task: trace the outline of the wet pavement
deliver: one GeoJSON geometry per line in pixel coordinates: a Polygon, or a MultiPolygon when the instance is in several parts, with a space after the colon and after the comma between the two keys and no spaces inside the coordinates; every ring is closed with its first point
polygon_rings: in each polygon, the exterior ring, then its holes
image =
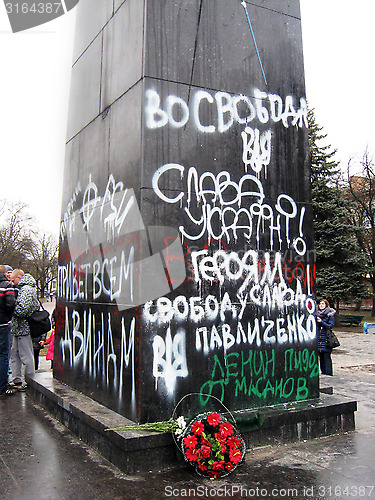
{"type": "MultiPolygon", "coordinates": [[[[247,451],[246,462],[225,478],[214,481],[202,478],[184,464],[176,463],[176,467],[170,470],[132,475],[125,475],[79,440],[67,429],[36,404],[27,393],[18,393],[0,401],[0,499],[23,499],[123,499],[156,500],[169,498],[176,499],[233,499],[238,500],[252,498],[341,499],[375,499],[375,334],[337,333],[342,345],[333,352],[334,377],[322,376],[322,386],[333,386],[334,394],[358,400],[355,431],[297,443],[268,446],[247,451]]],[[[42,358],[40,370],[49,371],[49,363],[42,358]]]]}

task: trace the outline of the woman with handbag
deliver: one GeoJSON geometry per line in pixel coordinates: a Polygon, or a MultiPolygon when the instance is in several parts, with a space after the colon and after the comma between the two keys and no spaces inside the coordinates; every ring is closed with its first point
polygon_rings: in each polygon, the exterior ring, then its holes
{"type": "Polygon", "coordinates": [[[333,376],[333,369],[331,356],[332,348],[327,346],[326,340],[327,336],[327,331],[334,327],[336,310],[331,308],[329,302],[325,299],[321,299],[318,305],[317,316],[318,349],[321,373],[327,375],[333,376]]]}

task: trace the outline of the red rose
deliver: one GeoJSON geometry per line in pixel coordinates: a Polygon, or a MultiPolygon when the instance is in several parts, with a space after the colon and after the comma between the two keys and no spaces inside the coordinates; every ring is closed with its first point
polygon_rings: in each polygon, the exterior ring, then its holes
{"type": "Polygon", "coordinates": [[[216,439],[220,442],[226,442],[227,440],[227,435],[219,430],[220,431],[214,434],[216,435],[214,435],[216,439]]]}
{"type": "Polygon", "coordinates": [[[217,461],[213,462],[212,466],[212,470],[216,472],[220,472],[224,470],[225,465],[225,461],[223,460],[219,460],[221,461],[217,461]]]}
{"type": "Polygon", "coordinates": [[[233,426],[231,423],[227,422],[224,422],[220,424],[219,431],[220,433],[225,435],[227,437],[232,435],[233,433],[233,426]]]}
{"type": "Polygon", "coordinates": [[[218,425],[221,421],[221,415],[218,413],[212,412],[214,413],[210,413],[207,418],[207,422],[212,426],[214,427],[218,425]]]}
{"type": "Polygon", "coordinates": [[[196,436],[192,435],[189,435],[183,439],[184,443],[187,448],[195,448],[198,442],[196,436]]]}
{"type": "Polygon", "coordinates": [[[204,430],[204,425],[199,421],[195,421],[191,426],[191,430],[194,434],[201,435],[204,430]]]}
{"type": "Polygon", "coordinates": [[[197,451],[197,453],[199,457],[204,459],[205,458],[209,458],[211,453],[211,447],[209,446],[202,445],[197,451]]]}

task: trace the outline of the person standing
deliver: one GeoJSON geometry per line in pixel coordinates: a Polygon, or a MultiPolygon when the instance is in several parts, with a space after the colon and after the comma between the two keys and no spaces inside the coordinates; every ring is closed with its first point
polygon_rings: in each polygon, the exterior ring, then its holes
{"type": "Polygon", "coordinates": [[[48,349],[46,355],[46,360],[50,360],[51,362],[51,369],[53,369],[54,349],[54,341],[56,322],[56,308],[55,308],[52,313],[51,318],[51,323],[52,329],[50,337],[45,341],[45,344],[48,344],[48,349]]]}
{"type": "Polygon", "coordinates": [[[8,386],[8,376],[9,354],[10,345],[9,340],[10,329],[9,328],[9,324],[14,311],[16,302],[14,290],[12,285],[6,278],[7,269],[4,265],[0,265],[0,396],[12,395],[13,391],[8,386]]]}
{"type": "Polygon", "coordinates": [[[328,300],[323,299],[318,303],[317,320],[318,348],[319,358],[321,373],[327,375],[333,376],[333,368],[331,356],[332,348],[328,348],[326,344],[326,338],[327,330],[333,327],[335,323],[335,318],[336,310],[330,307],[328,300]]]}
{"type": "MultiPolygon", "coordinates": [[[[11,274],[13,270],[13,268],[9,265],[5,264],[4,267],[6,268],[6,272],[4,272],[5,277],[8,282],[10,282],[10,285],[13,286],[11,282],[11,274]]],[[[12,341],[12,337],[9,331],[10,344],[9,347],[9,352],[10,352],[12,341]]],[[[8,364],[8,380],[12,372],[11,371],[10,366],[8,364]]],[[[9,356],[9,363],[10,361],[10,354],[9,356]]]]}
{"type": "Polygon", "coordinates": [[[4,265],[5,269],[6,267],[6,272],[4,272],[4,274],[7,280],[11,283],[11,281],[10,277],[13,270],[13,268],[12,267],[8,265],[4,265]]]}
{"type": "Polygon", "coordinates": [[[39,357],[40,351],[46,342],[46,338],[47,334],[42,334],[44,335],[34,338],[32,338],[33,351],[34,355],[34,368],[36,372],[39,368],[39,357]]]}
{"type": "Polygon", "coordinates": [[[46,355],[46,360],[50,360],[51,362],[51,369],[53,369],[54,348],[54,336],[55,332],[54,327],[51,331],[50,336],[44,342],[43,340],[41,344],[42,348],[45,344],[48,344],[48,349],[46,355]]]}
{"type": "Polygon", "coordinates": [[[14,313],[11,323],[11,333],[13,337],[12,343],[11,354],[12,384],[19,390],[25,390],[27,384],[23,381],[22,366],[25,366],[25,375],[31,375],[35,373],[34,364],[34,357],[32,341],[30,333],[30,328],[26,318],[39,309],[39,303],[37,293],[36,280],[29,274],[25,274],[21,269],[14,269],[11,275],[11,279],[14,286],[18,291],[14,313]]]}

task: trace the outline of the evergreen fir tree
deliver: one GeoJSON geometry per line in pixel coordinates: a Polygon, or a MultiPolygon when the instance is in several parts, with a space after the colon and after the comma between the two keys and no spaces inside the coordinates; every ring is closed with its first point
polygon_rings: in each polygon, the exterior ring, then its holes
{"type": "Polygon", "coordinates": [[[327,136],[317,124],[313,110],[309,110],[308,114],[309,126],[309,144],[311,164],[312,199],[316,264],[316,294],[318,299],[327,298],[331,304],[339,308],[339,302],[360,302],[366,295],[364,278],[366,266],[364,257],[359,247],[356,236],[357,228],[349,223],[348,214],[348,200],[344,199],[339,184],[339,165],[334,159],[335,152],[330,145],[321,145],[327,136]]]}

